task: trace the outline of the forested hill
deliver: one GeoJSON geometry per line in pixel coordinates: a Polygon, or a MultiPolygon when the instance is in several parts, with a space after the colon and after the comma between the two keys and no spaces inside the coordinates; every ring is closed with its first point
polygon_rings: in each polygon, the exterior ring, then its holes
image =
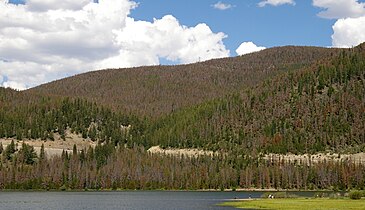
{"type": "Polygon", "coordinates": [[[313,47],[297,47],[289,46],[268,49],[260,52],[233,58],[218,59],[186,65],[170,66],[156,66],[122,69],[102,70],[79,75],[53,82],[25,91],[28,95],[55,96],[81,98],[111,107],[115,110],[122,110],[144,116],[158,116],[169,113],[183,107],[188,107],[212,99],[222,97],[229,93],[253,86],[278,73],[292,69],[298,69],[324,59],[329,58],[338,53],[339,49],[332,49],[313,47]]]}
{"type": "Polygon", "coordinates": [[[365,165],[349,159],[313,161],[308,154],[308,160],[299,161],[271,160],[263,158],[270,153],[287,153],[306,154],[331,152],[336,154],[365,152],[365,43],[353,49],[331,49],[300,47],[287,47],[270,49],[240,57],[214,60],[196,64],[166,67],[160,66],[129,69],[99,71],[80,75],[37,87],[27,91],[19,92],[10,89],[0,88],[0,189],[215,189],[238,188],[317,189],[345,190],[355,188],[364,189],[365,165]],[[48,157],[43,149],[51,141],[68,142],[70,133],[81,136],[81,141],[94,142],[87,148],[77,148],[75,143],[71,154],[64,150],[61,156],[48,157]],[[149,153],[146,149],[158,145],[165,148],[198,148],[202,150],[212,150],[213,156],[173,156],[149,153]],[[37,141],[43,140],[44,144],[36,155],[35,148],[21,140],[37,141]],[[5,141],[12,142],[3,145],[5,141]]]}
{"type": "Polygon", "coordinates": [[[240,57],[214,60],[201,63],[182,66],[162,67],[163,66],[93,72],[58,81],[23,92],[17,92],[5,89],[0,89],[0,138],[52,139],[54,133],[63,134],[68,129],[77,134],[96,140],[112,142],[116,145],[122,142],[130,145],[137,144],[147,147],[158,145],[165,147],[188,148],[199,148],[217,151],[256,153],[312,153],[330,150],[339,152],[348,151],[354,152],[363,151],[365,142],[364,61],[364,44],[355,48],[342,50],[304,47],[288,47],[276,48],[240,57]],[[119,103],[144,113],[155,112],[165,113],[162,117],[150,118],[132,114],[125,110],[114,107],[114,111],[106,106],[119,103]],[[156,105],[169,103],[173,112],[156,105]],[[120,127],[131,125],[129,136],[120,127]],[[212,75],[219,75],[217,84],[211,81],[212,75]],[[184,81],[190,78],[189,86],[184,81]],[[128,87],[131,94],[124,92],[128,87]],[[145,85],[151,81],[149,88],[145,85]]]}
{"type": "Polygon", "coordinates": [[[162,119],[152,127],[147,138],[153,145],[161,145],[165,147],[202,147],[208,149],[249,154],[272,153],[313,153],[326,151],[347,152],[365,152],[365,45],[363,44],[353,49],[345,50],[335,57],[299,70],[290,70],[267,80],[254,88],[247,89],[227,96],[178,111],[162,119]]]}

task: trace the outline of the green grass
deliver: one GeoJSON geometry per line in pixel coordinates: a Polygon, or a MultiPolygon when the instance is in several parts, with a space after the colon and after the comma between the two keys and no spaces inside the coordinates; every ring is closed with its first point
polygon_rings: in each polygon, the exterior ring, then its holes
{"type": "Polygon", "coordinates": [[[259,199],[255,200],[239,201],[227,202],[220,204],[223,206],[229,206],[237,208],[254,209],[262,209],[279,210],[283,209],[288,210],[365,210],[365,199],[360,200],[340,199],[302,199],[304,198],[293,199],[259,199]]]}

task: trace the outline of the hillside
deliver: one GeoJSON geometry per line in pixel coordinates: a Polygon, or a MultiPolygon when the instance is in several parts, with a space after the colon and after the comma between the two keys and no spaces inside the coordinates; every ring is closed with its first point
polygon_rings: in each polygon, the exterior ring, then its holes
{"type": "Polygon", "coordinates": [[[343,153],[359,153],[365,151],[365,44],[352,49],[332,49],[297,47],[276,48],[240,57],[214,60],[196,64],[166,67],[161,66],[114,70],[97,71],[54,82],[23,92],[0,88],[0,189],[206,189],[247,188],[304,189],[320,189],[343,190],[364,187],[365,171],[363,161],[356,161],[343,153]],[[69,140],[72,134],[83,144],[73,146],[72,155],[68,147],[60,156],[47,157],[42,144],[46,146],[49,141],[59,144],[69,140]],[[324,154],[328,152],[337,155],[336,160],[321,158],[315,160],[295,157],[305,157],[309,154],[324,154]],[[172,152],[165,155],[160,152],[154,153],[149,148],[172,152]],[[294,157],[293,161],[279,159],[286,156],[294,157]],[[38,144],[27,145],[23,140],[38,144]],[[187,155],[186,151],[192,151],[195,155],[187,155]],[[93,144],[87,149],[87,143],[93,144]],[[35,149],[41,150],[36,155],[35,149]]]}
{"type": "Polygon", "coordinates": [[[364,150],[365,127],[363,123],[364,97],[364,51],[362,45],[354,49],[345,50],[302,47],[288,47],[276,48],[240,57],[214,60],[195,64],[179,66],[160,66],[129,69],[98,71],[80,75],[51,83],[23,92],[1,89],[0,128],[0,138],[53,139],[54,133],[64,137],[67,130],[94,141],[141,145],[147,147],[156,146],[182,148],[200,148],[214,151],[260,153],[311,153],[328,151],[345,152],[358,152],[364,150]],[[135,103],[128,103],[131,110],[117,109],[116,103],[123,99],[125,107],[129,98],[135,103]],[[155,78],[166,77],[162,80],[157,79],[149,89],[145,85],[152,74],[155,78]],[[154,105],[172,103],[173,112],[154,105]],[[132,109],[137,109],[139,114],[153,115],[154,119],[131,114],[132,109]],[[217,79],[220,87],[209,79],[203,78],[221,74],[217,79]],[[147,93],[159,89],[160,96],[167,94],[163,99],[147,93]],[[123,94],[128,87],[136,95],[123,94]],[[124,79],[126,85],[116,85],[124,79]],[[186,86],[185,80],[190,82],[189,87],[186,86]],[[163,112],[164,116],[156,117],[163,112]],[[195,76],[191,72],[199,72],[195,76]],[[174,84],[174,88],[166,87],[174,84]],[[123,129],[128,127],[128,133],[123,129]],[[201,66],[210,66],[205,69],[201,66]]]}
{"type": "Polygon", "coordinates": [[[42,85],[24,92],[31,95],[70,97],[86,99],[112,108],[116,110],[122,110],[145,116],[158,116],[169,113],[183,107],[188,107],[212,99],[221,97],[244,88],[253,86],[266,79],[284,71],[301,68],[338,53],[339,49],[330,49],[314,47],[295,47],[290,46],[268,49],[260,52],[233,58],[219,59],[187,65],[169,66],[157,66],[122,69],[102,70],[79,75],[42,85]]]}
{"type": "Polygon", "coordinates": [[[214,100],[181,110],[163,118],[157,123],[152,126],[146,139],[153,145],[161,145],[165,147],[193,147],[224,151],[250,154],[269,153],[313,153],[326,151],[347,152],[355,152],[365,151],[365,54],[364,44],[354,49],[344,50],[337,56],[330,60],[324,60],[300,70],[291,70],[275,77],[269,79],[254,88],[249,89],[214,100]]]}

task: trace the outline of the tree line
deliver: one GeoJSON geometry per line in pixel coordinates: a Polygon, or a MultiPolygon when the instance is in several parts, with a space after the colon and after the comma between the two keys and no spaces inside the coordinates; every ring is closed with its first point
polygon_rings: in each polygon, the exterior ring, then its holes
{"type": "Polygon", "coordinates": [[[78,151],[75,145],[72,155],[65,152],[59,157],[46,157],[43,146],[39,155],[34,152],[34,148],[25,144],[17,151],[13,142],[5,147],[1,145],[0,185],[1,189],[129,189],[194,189],[259,188],[306,189],[344,189],[364,187],[364,166],[347,159],[339,162],[327,161],[316,163],[282,162],[271,162],[260,158],[263,154],[274,153],[293,153],[298,154],[322,152],[365,152],[365,50],[363,45],[353,49],[344,50],[336,55],[300,69],[292,68],[268,79],[252,88],[241,88],[226,96],[206,101],[189,107],[177,109],[160,117],[148,117],[141,115],[135,115],[122,109],[118,110],[82,98],[54,97],[42,95],[32,95],[32,99],[25,93],[19,93],[8,89],[0,88],[0,138],[9,138],[18,140],[35,139],[53,141],[56,133],[65,141],[68,130],[97,142],[97,147],[78,151]],[[215,151],[219,155],[194,157],[181,157],[151,154],[147,151],[148,147],[159,145],[164,148],[196,148],[215,151]]]}
{"type": "Polygon", "coordinates": [[[212,156],[202,156],[196,157],[153,154],[146,151],[143,147],[137,146],[130,148],[122,146],[116,147],[110,143],[85,150],[78,151],[76,146],[71,154],[65,152],[60,156],[46,157],[43,150],[38,157],[30,146],[23,145],[20,151],[12,153],[8,160],[8,149],[10,145],[2,152],[3,160],[0,165],[0,189],[42,189],[46,190],[91,189],[99,190],[104,189],[141,189],[145,190],[158,189],[180,190],[213,189],[217,190],[242,188],[247,189],[266,189],[270,188],[281,189],[303,189],[308,190],[329,189],[333,190],[364,189],[365,173],[365,166],[349,160],[344,160],[340,162],[326,161],[315,163],[301,162],[275,162],[261,159],[229,157],[223,154],[216,154],[212,156]]]}

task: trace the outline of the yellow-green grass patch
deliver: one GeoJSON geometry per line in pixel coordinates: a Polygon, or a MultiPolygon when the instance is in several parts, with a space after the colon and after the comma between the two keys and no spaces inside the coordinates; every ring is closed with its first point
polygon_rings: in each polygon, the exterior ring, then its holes
{"type": "Polygon", "coordinates": [[[358,200],[342,199],[304,199],[300,198],[296,199],[291,198],[289,199],[261,199],[238,201],[227,202],[220,204],[223,206],[229,206],[238,208],[253,209],[262,209],[279,210],[283,209],[290,210],[351,210],[365,210],[365,199],[358,200]]]}

